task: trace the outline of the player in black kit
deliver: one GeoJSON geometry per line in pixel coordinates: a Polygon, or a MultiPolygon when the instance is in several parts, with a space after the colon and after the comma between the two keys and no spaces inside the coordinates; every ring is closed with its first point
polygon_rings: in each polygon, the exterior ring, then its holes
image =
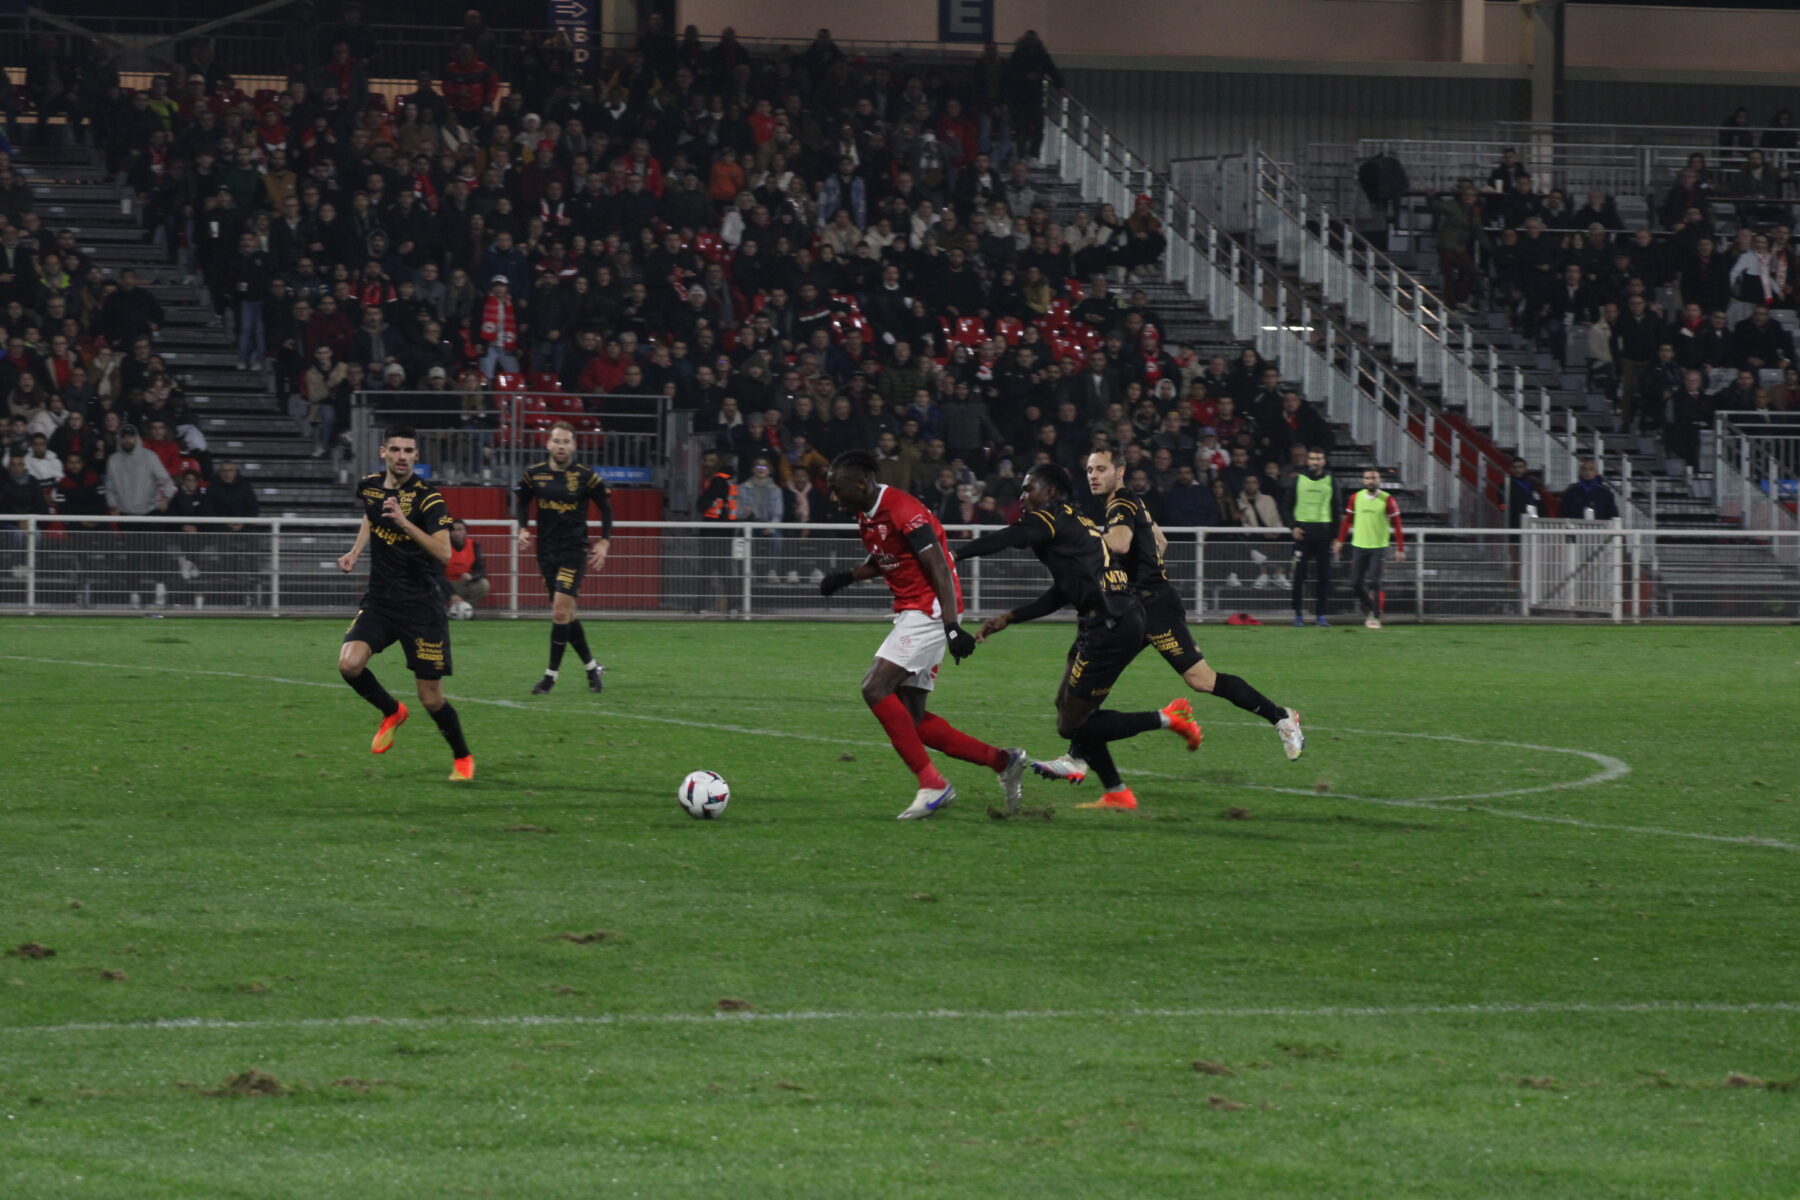
{"type": "Polygon", "coordinates": [[[577,614],[577,602],[584,573],[604,567],[610,545],[613,518],[608,485],[594,471],[573,461],[576,444],[572,425],[559,421],[553,425],[547,439],[547,459],[527,467],[515,491],[515,509],[521,551],[531,548],[530,509],[534,499],[537,505],[538,565],[553,606],[549,664],[544,676],[530,689],[533,695],[547,694],[554,687],[566,648],[572,645],[584,667],[591,692],[602,692],[605,667],[594,660],[577,614]],[[598,508],[602,524],[601,537],[589,548],[587,513],[590,502],[598,508]]]}
{"type": "Polygon", "coordinates": [[[1070,739],[1074,752],[1098,774],[1106,792],[1091,808],[1134,809],[1138,803],[1117,772],[1108,743],[1159,728],[1168,728],[1183,738],[1191,751],[1198,748],[1203,736],[1186,699],[1177,699],[1161,710],[1125,713],[1100,707],[1124,670],[1145,645],[1145,612],[1127,571],[1107,547],[1102,529],[1074,508],[1069,473],[1054,464],[1039,464],[1027,475],[1023,495],[1024,514],[1018,523],[957,548],[957,558],[964,561],[1014,547],[1029,547],[1051,573],[1053,586],[1035,601],[986,620],[978,639],[983,640],[1011,624],[1041,618],[1070,605],[1079,613],[1078,630],[1056,698],[1059,736],[1070,739]]]}
{"type": "MultiPolygon", "coordinates": [[[[1087,456],[1086,479],[1093,494],[1106,497],[1105,541],[1116,562],[1123,563],[1145,610],[1148,641],[1192,689],[1224,699],[1272,724],[1279,734],[1288,760],[1300,758],[1305,742],[1298,711],[1276,705],[1239,676],[1218,673],[1206,662],[1188,628],[1181,598],[1168,578],[1164,562],[1167,540],[1138,496],[1123,486],[1125,468],[1111,450],[1098,450],[1087,456]]],[[[1050,774],[1079,783],[1086,770],[1072,751],[1063,758],[1044,764],[1050,774]]]]}
{"type": "Polygon", "coordinates": [[[451,514],[438,490],[412,473],[418,452],[414,429],[399,424],[385,430],[381,452],[385,470],[360,479],[356,495],[364,516],[352,549],[336,561],[344,573],[353,571],[365,546],[372,546],[369,582],[356,615],[341,644],[338,665],[341,675],[355,691],[384,714],[371,745],[372,753],[383,754],[392,746],[396,729],[408,719],[408,709],[383,688],[367,665],[370,657],[398,641],[415,677],[418,697],[437,725],[453,753],[452,781],[472,781],[476,768],[454,708],[445,699],[441,680],[452,673],[448,618],[439,588],[450,553],[451,514]]]}

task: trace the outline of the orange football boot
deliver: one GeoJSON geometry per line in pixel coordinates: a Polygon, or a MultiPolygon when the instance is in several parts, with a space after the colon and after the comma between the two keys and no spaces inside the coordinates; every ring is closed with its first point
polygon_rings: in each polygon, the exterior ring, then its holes
{"type": "Polygon", "coordinates": [[[448,778],[451,782],[463,782],[472,781],[475,775],[475,761],[472,755],[454,759],[452,770],[448,778]]]}
{"type": "Polygon", "coordinates": [[[1098,801],[1076,804],[1076,809],[1134,810],[1139,806],[1135,796],[1129,788],[1121,789],[1104,793],[1098,801]]]}
{"type": "Polygon", "coordinates": [[[1186,741],[1188,750],[1193,751],[1198,749],[1203,739],[1203,729],[1193,718],[1191,706],[1186,698],[1178,698],[1162,709],[1162,713],[1169,721],[1168,728],[1186,741]]]}
{"type": "Polygon", "coordinates": [[[408,720],[409,712],[404,703],[400,703],[394,714],[383,719],[376,732],[371,744],[371,751],[375,754],[384,754],[391,748],[397,728],[408,720]]]}

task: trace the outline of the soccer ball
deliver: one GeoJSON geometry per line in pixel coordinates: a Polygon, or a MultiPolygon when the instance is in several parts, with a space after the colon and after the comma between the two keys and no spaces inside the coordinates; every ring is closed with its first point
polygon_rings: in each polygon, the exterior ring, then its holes
{"type": "Polygon", "coordinates": [[[465,599],[459,597],[452,600],[448,607],[448,614],[451,619],[458,620],[468,620],[474,617],[474,607],[465,599]]]}
{"type": "Polygon", "coordinates": [[[678,804],[692,817],[698,819],[712,819],[723,813],[730,799],[729,787],[721,776],[711,771],[701,770],[690,773],[682,782],[677,794],[678,804]]]}

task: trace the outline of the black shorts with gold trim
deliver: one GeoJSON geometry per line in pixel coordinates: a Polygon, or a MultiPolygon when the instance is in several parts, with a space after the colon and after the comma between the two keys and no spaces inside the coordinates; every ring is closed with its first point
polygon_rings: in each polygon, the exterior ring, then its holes
{"type": "Polygon", "coordinates": [[[1169,664],[1177,673],[1183,674],[1204,658],[1187,626],[1185,610],[1173,587],[1165,587],[1143,598],[1147,641],[1169,664]]]}
{"type": "Polygon", "coordinates": [[[1077,698],[1099,702],[1108,695],[1120,676],[1146,644],[1144,614],[1141,606],[1134,601],[1118,613],[1082,617],[1079,622],[1077,638],[1068,662],[1066,682],[1068,692],[1077,698]]]}
{"type": "Polygon", "coordinates": [[[540,558],[539,567],[547,592],[552,596],[559,593],[578,597],[586,568],[586,559],[584,555],[573,559],[563,559],[547,562],[540,558]]]}
{"type": "Polygon", "coordinates": [[[360,609],[344,636],[343,642],[361,641],[368,644],[374,653],[380,653],[391,644],[401,644],[409,670],[419,679],[440,679],[453,674],[447,614],[442,604],[422,603],[404,612],[373,606],[360,609]]]}

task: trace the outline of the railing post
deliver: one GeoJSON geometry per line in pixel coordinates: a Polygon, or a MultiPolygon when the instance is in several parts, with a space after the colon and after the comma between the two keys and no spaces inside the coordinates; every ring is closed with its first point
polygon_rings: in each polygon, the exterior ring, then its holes
{"type": "Polygon", "coordinates": [[[27,538],[25,567],[26,571],[26,615],[36,616],[36,607],[38,566],[38,544],[41,531],[38,527],[38,519],[34,516],[27,516],[25,522],[25,533],[27,538]]]}
{"type": "Polygon", "coordinates": [[[1415,620],[1422,624],[1426,615],[1425,592],[1425,556],[1426,534],[1424,527],[1417,528],[1414,552],[1415,589],[1416,593],[1415,610],[1415,620]]]}
{"type": "Polygon", "coordinates": [[[739,531],[738,544],[743,566],[742,570],[741,591],[742,617],[746,620],[750,619],[752,610],[753,562],[752,527],[745,527],[739,531]]]}
{"type": "Polygon", "coordinates": [[[280,614],[280,581],[281,577],[280,540],[282,521],[277,519],[270,523],[270,537],[269,566],[270,578],[270,615],[277,618],[280,614]]]}
{"type": "Polygon", "coordinates": [[[508,568],[509,590],[508,615],[515,619],[521,617],[520,604],[520,551],[518,534],[520,526],[516,519],[508,523],[508,568]]]}

